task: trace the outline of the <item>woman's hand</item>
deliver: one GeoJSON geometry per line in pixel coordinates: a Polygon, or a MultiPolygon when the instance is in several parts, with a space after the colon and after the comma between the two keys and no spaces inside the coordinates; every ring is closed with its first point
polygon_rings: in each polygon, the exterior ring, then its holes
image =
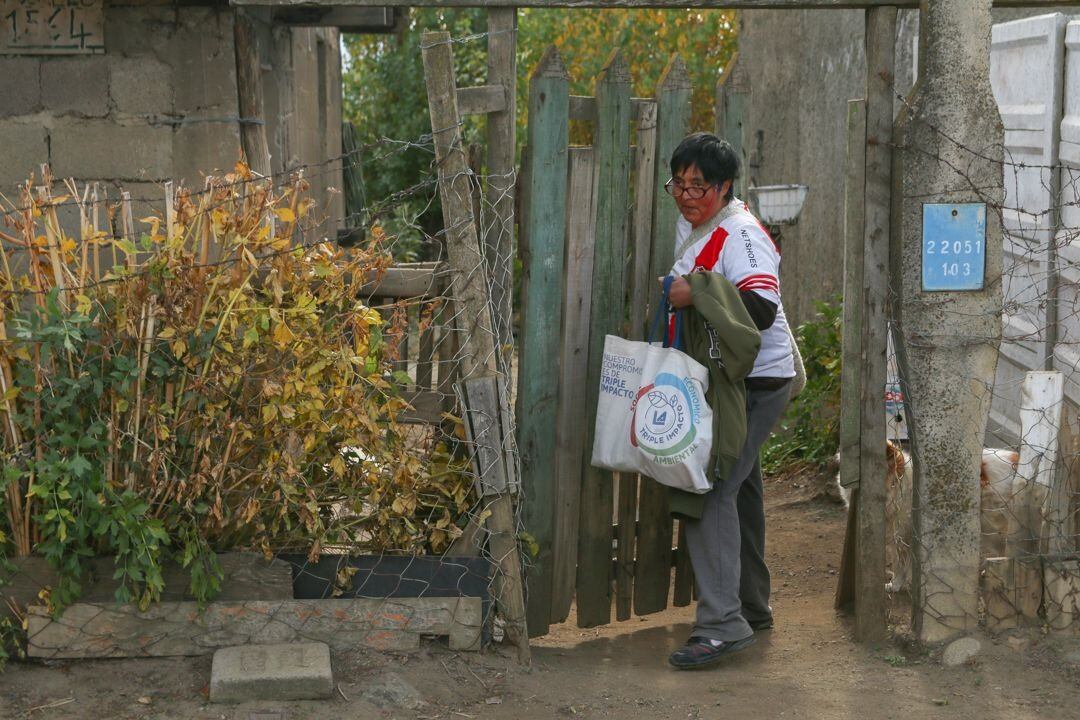
{"type": "MultiPolygon", "coordinates": [[[[681,276],[677,276],[672,283],[669,294],[669,301],[672,306],[677,309],[681,309],[692,305],[692,296],[691,289],[688,282],[681,276]]],[[[659,278],[659,283],[663,284],[664,278],[659,278]]]]}

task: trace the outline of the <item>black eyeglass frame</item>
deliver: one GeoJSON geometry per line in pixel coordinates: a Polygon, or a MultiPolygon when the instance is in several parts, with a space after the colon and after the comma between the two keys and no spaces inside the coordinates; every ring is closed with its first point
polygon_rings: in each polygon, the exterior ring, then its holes
{"type": "Polygon", "coordinates": [[[673,197],[678,197],[685,195],[688,199],[695,200],[703,198],[710,189],[718,187],[717,183],[704,186],[683,186],[676,183],[674,178],[670,178],[664,185],[664,190],[673,197]]]}

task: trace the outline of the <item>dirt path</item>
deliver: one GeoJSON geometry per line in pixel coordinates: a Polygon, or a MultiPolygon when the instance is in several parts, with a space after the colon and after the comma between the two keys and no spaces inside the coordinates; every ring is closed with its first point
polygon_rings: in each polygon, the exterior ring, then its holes
{"type": "Polygon", "coordinates": [[[669,670],[665,657],[688,635],[693,608],[682,608],[601,628],[580,630],[571,622],[554,628],[551,635],[534,641],[534,668],[523,671],[504,650],[467,658],[430,643],[418,654],[398,657],[357,652],[335,658],[335,676],[342,692],[335,700],[318,703],[251,703],[239,706],[210,706],[205,699],[210,659],[128,660],[13,666],[0,676],[0,718],[87,720],[100,718],[260,720],[342,718],[481,719],[614,718],[633,720],[740,718],[884,719],[961,718],[1023,720],[1029,718],[1080,719],[1080,639],[1046,639],[1036,633],[1010,640],[983,638],[983,651],[971,666],[944,668],[934,656],[904,651],[902,641],[868,648],[852,643],[850,621],[832,612],[832,597],[843,522],[841,507],[812,497],[804,479],[769,482],[769,550],[774,574],[776,629],[760,634],[757,643],[714,670],[687,673],[669,670]],[[360,696],[374,685],[385,686],[390,673],[422,695],[423,705],[407,710],[408,700],[380,707],[360,696]]]}

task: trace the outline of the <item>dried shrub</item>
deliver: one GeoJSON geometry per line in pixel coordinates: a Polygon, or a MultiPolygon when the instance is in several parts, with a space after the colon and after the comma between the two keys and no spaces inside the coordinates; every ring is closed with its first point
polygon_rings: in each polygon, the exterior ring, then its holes
{"type": "Polygon", "coordinates": [[[126,205],[115,206],[117,234],[97,228],[97,209],[113,208],[70,183],[65,197],[34,190],[30,184],[4,217],[0,357],[4,517],[0,522],[0,555],[44,554],[63,578],[50,599],[58,607],[77,599],[82,562],[91,555],[116,555],[119,599],[147,604],[161,596],[163,561],[172,556],[191,571],[191,590],[200,600],[212,597],[221,582],[214,551],[245,548],[273,551],[302,548],[314,556],[329,545],[364,551],[441,552],[459,532],[454,522],[469,503],[471,480],[445,440],[397,423],[405,405],[382,336],[390,330],[385,314],[358,301],[361,285],[391,262],[377,231],[370,247],[351,251],[311,241],[314,212],[300,181],[283,188],[255,179],[243,165],[197,194],[176,193],[163,213],[138,221],[143,230],[136,238],[126,205]],[[62,230],[57,209],[77,208],[82,232],[74,238],[62,230]]]}

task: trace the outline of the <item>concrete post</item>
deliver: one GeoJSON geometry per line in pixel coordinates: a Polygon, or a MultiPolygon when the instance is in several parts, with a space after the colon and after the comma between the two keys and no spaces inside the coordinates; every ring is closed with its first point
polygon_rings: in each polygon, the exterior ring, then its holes
{"type": "Polygon", "coordinates": [[[991,400],[1001,328],[1001,226],[999,210],[1003,195],[1002,154],[1003,130],[989,80],[991,0],[923,0],[918,79],[896,126],[893,180],[894,282],[898,291],[894,306],[902,337],[898,353],[910,411],[909,426],[915,460],[913,626],[923,642],[940,642],[973,629],[977,622],[980,551],[980,511],[979,462],[991,400]],[[935,203],[985,203],[985,272],[980,290],[926,292],[923,288],[923,219],[925,206],[935,203]]]}

